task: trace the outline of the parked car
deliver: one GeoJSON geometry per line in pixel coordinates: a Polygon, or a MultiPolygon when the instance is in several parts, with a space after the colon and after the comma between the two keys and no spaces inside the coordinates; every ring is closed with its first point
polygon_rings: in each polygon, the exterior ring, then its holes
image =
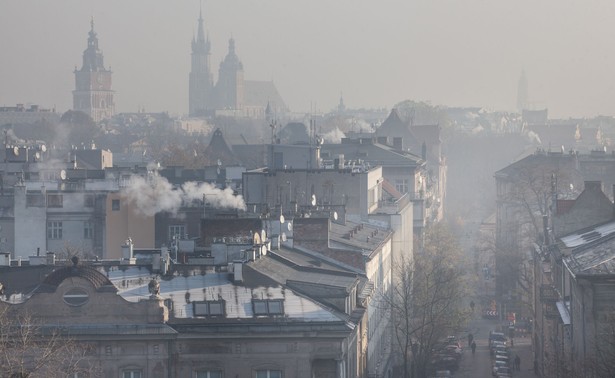
{"type": "Polygon", "coordinates": [[[494,367],[492,375],[497,377],[499,375],[512,375],[512,371],[509,367],[497,366],[499,367],[494,367]]]}

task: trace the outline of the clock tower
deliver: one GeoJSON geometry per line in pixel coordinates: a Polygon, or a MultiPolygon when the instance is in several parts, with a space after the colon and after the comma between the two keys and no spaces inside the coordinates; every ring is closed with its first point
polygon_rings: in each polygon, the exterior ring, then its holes
{"type": "Polygon", "coordinates": [[[103,61],[103,55],[98,46],[98,40],[96,32],[94,30],[94,22],[92,18],[88,41],[88,45],[86,49],[83,53],[83,63],[81,69],[75,69],[75,89],[73,92],[73,109],[77,111],[81,111],[91,116],[94,121],[97,122],[110,117],[114,114],[114,92],[111,88],[112,80],[112,72],[104,68],[103,61]]]}

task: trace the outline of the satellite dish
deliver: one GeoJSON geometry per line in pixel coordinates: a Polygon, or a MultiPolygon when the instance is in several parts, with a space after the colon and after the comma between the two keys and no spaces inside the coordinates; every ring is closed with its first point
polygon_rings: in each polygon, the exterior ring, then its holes
{"type": "Polygon", "coordinates": [[[253,243],[256,244],[261,244],[261,240],[260,236],[258,232],[257,232],[255,233],[254,234],[253,239],[253,243]]]}
{"type": "Polygon", "coordinates": [[[293,228],[292,223],[288,222],[287,225],[287,229],[288,231],[292,231],[293,228]]]}
{"type": "Polygon", "coordinates": [[[263,241],[267,240],[266,236],[266,232],[263,228],[261,231],[261,241],[265,242],[263,241]]]}
{"type": "Polygon", "coordinates": [[[336,220],[338,219],[338,214],[335,210],[333,213],[333,219],[336,220]]]}
{"type": "Polygon", "coordinates": [[[62,180],[66,180],[66,172],[65,170],[61,170],[60,173],[60,179],[62,180]]]}
{"type": "Polygon", "coordinates": [[[279,220],[282,225],[285,221],[285,219],[283,215],[280,215],[280,216],[279,220]]]}
{"type": "Polygon", "coordinates": [[[312,206],[316,206],[316,196],[313,194],[312,193],[311,200],[311,204],[312,206]]]}
{"type": "Polygon", "coordinates": [[[19,154],[19,148],[16,146],[14,146],[13,149],[13,154],[16,156],[20,155],[19,154]]]}
{"type": "Polygon", "coordinates": [[[40,152],[36,152],[34,158],[35,156],[35,160],[40,160],[41,156],[40,152]]]}
{"type": "Polygon", "coordinates": [[[287,241],[287,237],[286,233],[282,233],[281,238],[283,242],[286,242],[287,241]]]}
{"type": "Polygon", "coordinates": [[[47,148],[44,144],[40,146],[40,149],[43,153],[47,151],[47,148]]]}

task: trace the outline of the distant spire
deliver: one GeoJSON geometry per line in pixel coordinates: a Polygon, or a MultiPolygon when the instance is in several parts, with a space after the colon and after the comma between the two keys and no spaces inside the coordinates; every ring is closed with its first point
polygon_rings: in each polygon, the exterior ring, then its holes
{"type": "Polygon", "coordinates": [[[198,25],[197,40],[199,42],[205,42],[204,24],[202,14],[202,3],[201,5],[199,15],[198,25]]]}
{"type": "Polygon", "coordinates": [[[94,32],[94,19],[92,15],[91,18],[91,31],[94,32]]]}

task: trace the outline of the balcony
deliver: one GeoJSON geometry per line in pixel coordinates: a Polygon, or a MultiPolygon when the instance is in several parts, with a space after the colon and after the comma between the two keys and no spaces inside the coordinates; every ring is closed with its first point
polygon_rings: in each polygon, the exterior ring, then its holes
{"type": "Polygon", "coordinates": [[[556,319],[560,317],[560,314],[555,303],[555,302],[551,303],[546,303],[545,305],[544,312],[544,316],[548,319],[556,319]]]}

